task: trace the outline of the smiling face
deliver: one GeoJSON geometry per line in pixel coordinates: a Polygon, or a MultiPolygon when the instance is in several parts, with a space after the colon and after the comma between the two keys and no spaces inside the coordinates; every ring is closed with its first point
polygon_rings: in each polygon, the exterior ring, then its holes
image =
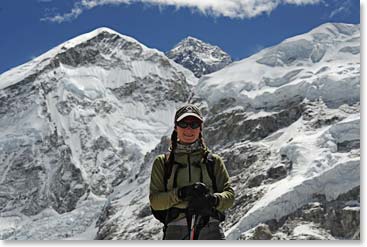
{"type": "MultiPolygon", "coordinates": [[[[184,128],[180,127],[177,123],[176,128],[178,140],[181,144],[189,144],[193,143],[197,140],[198,140],[201,130],[201,127],[196,128],[197,129],[192,129],[191,126],[184,128]]],[[[194,117],[189,116],[180,121],[181,122],[189,123],[190,124],[194,122],[199,123],[200,123],[199,127],[201,125],[201,121],[194,117]]]]}

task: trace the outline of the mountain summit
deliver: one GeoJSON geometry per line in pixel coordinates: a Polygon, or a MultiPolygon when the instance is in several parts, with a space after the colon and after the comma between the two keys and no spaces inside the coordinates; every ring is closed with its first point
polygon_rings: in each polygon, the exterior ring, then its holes
{"type": "Polygon", "coordinates": [[[167,56],[191,71],[199,78],[203,75],[211,73],[221,69],[232,62],[232,58],[218,46],[214,46],[204,42],[196,38],[189,36],[177,44],[173,49],[166,53],[167,56]]]}
{"type": "Polygon", "coordinates": [[[156,146],[173,121],[167,112],[174,112],[177,107],[187,101],[191,93],[190,89],[197,79],[191,72],[169,59],[160,51],[148,48],[134,39],[120,34],[108,28],[100,28],[65,42],[27,63],[0,75],[0,216],[0,239],[63,239],[85,231],[99,215],[107,197],[114,191],[114,187],[135,177],[138,173],[145,154],[156,146]],[[73,218],[72,222],[67,223],[69,216],[73,218]],[[46,217],[48,223],[42,223],[46,217]],[[1,222],[8,222],[5,226],[1,222]],[[42,228],[46,224],[48,229],[42,228]]]}

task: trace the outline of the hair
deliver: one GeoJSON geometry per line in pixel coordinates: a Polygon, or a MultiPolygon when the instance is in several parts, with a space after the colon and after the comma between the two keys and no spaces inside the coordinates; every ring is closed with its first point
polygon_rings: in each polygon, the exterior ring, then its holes
{"type": "Polygon", "coordinates": [[[172,164],[173,164],[174,160],[174,152],[177,146],[177,133],[175,129],[174,129],[171,135],[171,142],[169,158],[169,163],[172,164]]]}
{"type": "Polygon", "coordinates": [[[203,132],[200,132],[199,137],[200,138],[198,138],[200,143],[203,148],[207,147],[206,146],[202,133],[203,132]]]}

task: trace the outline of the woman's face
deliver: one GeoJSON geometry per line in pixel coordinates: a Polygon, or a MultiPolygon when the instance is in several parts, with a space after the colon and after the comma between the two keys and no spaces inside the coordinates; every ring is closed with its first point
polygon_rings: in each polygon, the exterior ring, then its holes
{"type": "Polygon", "coordinates": [[[180,123],[182,122],[186,123],[187,127],[185,128],[179,126],[179,122],[176,126],[176,129],[177,133],[178,141],[183,144],[189,144],[193,143],[197,140],[198,140],[201,130],[201,121],[198,119],[194,117],[189,116],[181,120],[180,123]],[[192,128],[191,128],[190,124],[195,125],[195,123],[197,123],[199,127],[194,129],[192,128]]]}

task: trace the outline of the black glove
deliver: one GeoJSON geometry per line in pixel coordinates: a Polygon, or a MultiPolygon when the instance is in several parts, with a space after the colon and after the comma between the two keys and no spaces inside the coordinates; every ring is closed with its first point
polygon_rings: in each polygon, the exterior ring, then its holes
{"type": "Polygon", "coordinates": [[[209,193],[208,193],[204,195],[199,197],[193,198],[190,201],[190,205],[192,205],[196,208],[205,207],[216,207],[218,203],[218,197],[213,194],[209,193]]]}
{"type": "Polygon", "coordinates": [[[204,216],[213,216],[215,213],[215,208],[218,204],[219,200],[218,197],[213,194],[208,193],[200,197],[192,198],[189,202],[188,208],[197,214],[204,216]]]}
{"type": "Polygon", "coordinates": [[[194,184],[182,187],[178,189],[178,197],[181,199],[186,200],[190,200],[193,198],[198,198],[203,197],[207,194],[208,194],[210,190],[209,189],[205,184],[200,182],[199,182],[194,183],[194,184]]]}

